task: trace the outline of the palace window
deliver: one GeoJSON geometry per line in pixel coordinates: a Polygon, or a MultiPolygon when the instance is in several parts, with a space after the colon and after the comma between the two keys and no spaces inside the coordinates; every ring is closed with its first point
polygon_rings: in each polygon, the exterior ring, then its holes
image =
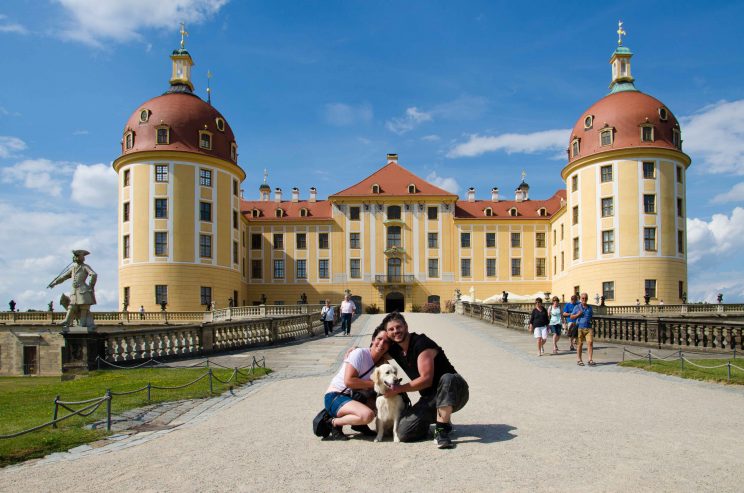
{"type": "Polygon", "coordinates": [[[210,235],[201,234],[199,243],[200,247],[200,258],[212,258],[212,236],[210,235]]]}
{"type": "Polygon", "coordinates": [[[493,211],[491,207],[488,207],[484,209],[484,212],[485,216],[489,217],[493,216],[493,211]]]}
{"type": "Polygon", "coordinates": [[[252,235],[251,233],[251,249],[256,250],[261,250],[262,248],[262,234],[253,233],[252,235]]]}
{"type": "Polygon", "coordinates": [[[167,242],[168,234],[167,232],[154,232],[154,240],[155,256],[168,256],[168,246],[167,242]]]}
{"type": "Polygon", "coordinates": [[[351,232],[349,238],[349,247],[352,249],[360,249],[360,233],[356,232],[351,232]]]}
{"type": "Polygon", "coordinates": [[[163,303],[167,303],[168,299],[167,292],[167,285],[155,285],[155,304],[160,305],[163,303]]]}
{"type": "Polygon", "coordinates": [[[356,206],[352,206],[354,207],[350,207],[350,220],[356,221],[360,220],[360,207],[356,206]]]}
{"type": "Polygon", "coordinates": [[[257,218],[260,217],[261,213],[260,209],[254,208],[251,210],[251,215],[253,218],[257,218]]]}
{"type": "Polygon", "coordinates": [[[434,232],[434,233],[429,232],[427,236],[427,242],[428,248],[438,248],[438,233],[434,232]]]}
{"type": "Polygon", "coordinates": [[[131,130],[125,134],[124,142],[125,140],[125,149],[132,149],[134,145],[134,134],[131,130]]]}
{"type": "Polygon", "coordinates": [[[233,210],[232,213],[232,219],[233,229],[238,229],[238,215],[237,211],[233,210]]]}
{"type": "Polygon", "coordinates": [[[200,169],[199,176],[199,182],[200,186],[212,187],[212,171],[207,169],[200,169]]]}
{"type": "Polygon", "coordinates": [[[439,268],[438,259],[428,259],[428,277],[431,278],[438,278],[439,276],[439,268]]]}
{"type": "Polygon", "coordinates": [[[546,273],[546,259],[544,258],[536,258],[536,277],[545,277],[546,273]]]}
{"type": "Polygon", "coordinates": [[[539,248],[544,248],[545,246],[545,232],[537,232],[536,235],[536,247],[539,248]]]}
{"type": "Polygon", "coordinates": [[[417,192],[416,187],[414,184],[409,184],[408,187],[408,193],[410,194],[414,194],[417,192]]]}
{"type": "Polygon", "coordinates": [[[580,255],[580,241],[578,237],[573,239],[573,260],[578,260],[580,255]]]}
{"type": "Polygon", "coordinates": [[[168,164],[160,164],[155,166],[155,182],[168,182],[168,164]]]}
{"type": "Polygon", "coordinates": [[[131,176],[130,169],[127,169],[123,171],[123,186],[126,187],[130,186],[130,182],[131,176]]]}
{"type": "Polygon", "coordinates": [[[387,211],[387,219],[400,220],[401,218],[401,207],[399,206],[388,206],[387,211]]]}
{"type": "Polygon", "coordinates": [[[521,276],[521,259],[517,258],[513,258],[512,260],[511,258],[511,274],[513,277],[517,277],[521,276]]]}
{"type": "Polygon", "coordinates": [[[223,118],[217,117],[215,120],[216,126],[218,130],[222,132],[223,131],[225,130],[225,122],[223,118]]]}
{"type": "Polygon", "coordinates": [[[283,259],[273,259],[273,279],[283,279],[285,275],[285,265],[283,259]]]}
{"type": "Polygon", "coordinates": [[[673,145],[679,149],[681,150],[682,146],[681,135],[680,130],[675,128],[676,129],[672,129],[672,135],[673,145]]]}
{"type": "Polygon", "coordinates": [[[263,264],[261,260],[251,260],[251,278],[256,279],[262,279],[263,275],[263,264]]]}
{"type": "Polygon", "coordinates": [[[203,149],[210,150],[212,149],[212,136],[211,132],[205,131],[201,130],[203,131],[199,131],[199,147],[203,149]]]}
{"type": "Polygon", "coordinates": [[[329,247],[329,234],[327,233],[319,233],[318,236],[318,248],[321,249],[328,249],[329,247]]]}
{"type": "Polygon", "coordinates": [[[438,219],[438,207],[434,207],[430,206],[427,209],[427,216],[429,220],[434,220],[438,219]]]}
{"type": "Polygon", "coordinates": [[[471,277],[471,259],[461,259],[461,276],[464,277],[471,277]]]}
{"type": "Polygon", "coordinates": [[[142,109],[140,112],[140,120],[139,118],[140,123],[145,123],[149,120],[150,112],[148,109],[142,109]]]}
{"type": "Polygon", "coordinates": [[[614,253],[614,230],[607,230],[602,232],[602,253],[607,254],[614,253]]]}
{"type": "Polygon", "coordinates": [[[652,227],[644,227],[644,251],[657,251],[656,240],[656,228],[652,227]]]}
{"type": "Polygon", "coordinates": [[[309,213],[309,210],[306,208],[301,208],[300,211],[300,216],[303,217],[308,217],[309,213]]]}
{"type": "Polygon", "coordinates": [[[200,289],[200,304],[203,305],[210,306],[212,301],[212,287],[206,287],[202,286],[200,289]]]}
{"type": "Polygon", "coordinates": [[[518,215],[518,210],[515,208],[510,208],[509,211],[509,215],[512,217],[517,217],[518,215]]]}
{"type": "Polygon", "coordinates": [[[614,281],[608,281],[602,283],[602,292],[605,300],[614,300],[614,281]]]}
{"type": "Polygon", "coordinates": [[[486,276],[489,277],[495,277],[496,275],[496,259],[494,258],[487,258],[486,261],[486,276]]]}
{"type": "Polygon", "coordinates": [[[233,256],[233,263],[235,264],[239,264],[239,259],[238,250],[239,246],[237,241],[233,241],[233,246],[232,250],[233,256]]]}
{"type": "Polygon", "coordinates": [[[684,217],[683,200],[682,198],[677,198],[677,216],[680,217],[684,217]]]}
{"type": "Polygon", "coordinates": [[[654,162],[643,162],[642,167],[643,165],[643,175],[644,179],[655,179],[656,175],[655,164],[654,162]]]}
{"type": "Polygon", "coordinates": [[[380,186],[377,184],[373,184],[371,188],[372,193],[375,194],[379,194],[380,192],[380,186]]]}
{"type": "Polygon", "coordinates": [[[486,235],[486,247],[489,248],[495,248],[496,246],[496,233],[491,232],[487,232],[486,235]]]}
{"type": "Polygon", "coordinates": [[[170,144],[169,133],[169,126],[157,126],[156,129],[156,141],[158,145],[165,145],[170,144]]]}
{"type": "Polygon", "coordinates": [[[539,208],[538,211],[538,216],[544,217],[547,216],[547,212],[546,208],[539,208]]]}
{"type": "Polygon", "coordinates": [[[284,216],[284,210],[281,208],[276,208],[275,211],[275,217],[280,218],[284,216]]]}
{"type": "Polygon", "coordinates": [[[653,142],[654,140],[654,130],[653,126],[649,125],[644,125],[640,127],[641,129],[641,141],[644,142],[653,142]]]}
{"type": "Polygon", "coordinates": [[[320,259],[318,264],[319,270],[319,278],[323,279],[327,279],[330,277],[329,270],[329,260],[327,259],[320,259]]]}
{"type": "Polygon", "coordinates": [[[461,248],[470,248],[471,244],[471,240],[470,233],[468,232],[462,232],[460,235],[460,240],[461,248]]]}
{"type": "Polygon", "coordinates": [[[576,174],[572,176],[571,181],[571,191],[574,192],[578,191],[578,175],[576,174]]]}
{"type": "Polygon", "coordinates": [[[683,183],[683,169],[681,166],[677,166],[676,169],[676,179],[677,183],[683,183]]]}
{"type": "Polygon", "coordinates": [[[230,154],[232,161],[236,162],[237,160],[237,144],[233,142],[232,144],[231,142],[230,154]]]}
{"type": "Polygon", "coordinates": [[[561,230],[560,236],[561,242],[564,238],[564,226],[562,223],[560,226],[560,232],[561,230]]]}
{"type": "Polygon", "coordinates": [[[584,120],[584,129],[587,130],[592,128],[593,124],[593,116],[591,115],[587,115],[584,120]]]}
{"type": "Polygon", "coordinates": [[[126,259],[130,257],[130,237],[129,235],[125,235],[123,236],[122,249],[122,256],[125,260],[126,259]]]}
{"type": "Polygon", "coordinates": [[[361,260],[359,259],[350,259],[350,278],[352,278],[356,279],[361,278],[361,260]]]}
{"type": "Polygon", "coordinates": [[[386,247],[389,248],[396,247],[400,247],[402,243],[401,240],[401,226],[391,226],[387,228],[387,240],[386,247]]]}
{"type": "Polygon", "coordinates": [[[602,217],[610,217],[614,215],[614,201],[613,197],[601,198],[601,208],[602,212],[601,213],[602,217]]]}
{"type": "Polygon", "coordinates": [[[122,221],[124,222],[128,222],[130,217],[130,202],[125,202],[123,203],[122,216],[122,221]]]}
{"type": "Polygon", "coordinates": [[[580,150],[580,140],[575,138],[572,142],[571,146],[572,152],[572,157],[576,157],[579,156],[580,150]]]}
{"type": "Polygon", "coordinates": [[[510,236],[511,236],[511,247],[514,248],[520,248],[521,246],[521,233],[517,232],[512,232],[510,236]]]}
{"type": "Polygon", "coordinates": [[[399,279],[402,274],[402,260],[399,258],[389,258],[387,262],[387,274],[389,278],[395,279],[399,279]]]}
{"type": "Polygon", "coordinates": [[[655,279],[646,279],[644,282],[644,287],[645,295],[649,296],[651,298],[656,298],[656,288],[657,288],[655,279]]]}
{"type": "Polygon", "coordinates": [[[667,121],[668,117],[668,113],[666,109],[662,107],[661,106],[658,110],[658,113],[661,121],[667,121]]]}
{"type": "Polygon", "coordinates": [[[648,214],[652,214],[656,213],[656,208],[655,195],[651,194],[644,194],[643,199],[644,208],[644,212],[648,214]]]}
{"type": "Polygon", "coordinates": [[[155,219],[164,219],[168,217],[168,200],[165,198],[156,198],[154,203],[155,211],[155,219]]]}
{"type": "Polygon", "coordinates": [[[607,146],[612,145],[613,141],[613,130],[611,129],[605,129],[607,130],[602,130],[600,133],[600,142],[601,146],[607,146]]]}
{"type": "Polygon", "coordinates": [[[298,259],[296,262],[296,278],[299,279],[307,279],[307,261],[304,259],[298,259]]]}
{"type": "Polygon", "coordinates": [[[574,206],[572,210],[572,224],[574,225],[578,224],[579,220],[579,208],[578,206],[574,206]]]}
{"type": "Polygon", "coordinates": [[[684,246],[685,242],[685,238],[684,231],[682,230],[678,230],[677,233],[677,249],[679,254],[684,254],[685,248],[684,246]]]}
{"type": "Polygon", "coordinates": [[[307,247],[307,240],[306,233],[297,233],[296,236],[296,249],[299,250],[305,250],[307,247]]]}
{"type": "Polygon", "coordinates": [[[283,241],[284,237],[283,233],[274,233],[273,236],[273,248],[277,250],[280,250],[284,248],[284,243],[283,241]]]}
{"type": "Polygon", "coordinates": [[[601,182],[611,182],[613,179],[613,170],[612,165],[604,165],[606,166],[601,166],[600,171],[601,169],[601,182]]]}
{"type": "Polygon", "coordinates": [[[212,204],[209,202],[200,202],[200,221],[211,222],[212,220],[212,204]]]}

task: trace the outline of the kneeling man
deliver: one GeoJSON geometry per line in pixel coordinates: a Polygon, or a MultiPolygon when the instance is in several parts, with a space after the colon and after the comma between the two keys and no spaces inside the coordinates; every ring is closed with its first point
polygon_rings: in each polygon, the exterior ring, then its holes
{"type": "Polygon", "coordinates": [[[401,441],[408,442],[422,439],[427,436],[430,424],[436,423],[435,438],[438,448],[452,448],[453,444],[449,436],[451,429],[450,418],[451,414],[462,409],[469,399],[469,387],[464,378],[458,374],[446,356],[442,348],[424,334],[409,332],[406,321],[400,313],[392,312],[385,317],[382,322],[392,343],[388,353],[412,380],[408,383],[396,386],[385,394],[387,396],[414,391],[420,391],[420,398],[416,404],[407,408],[403,413],[398,428],[398,435],[401,441]]]}

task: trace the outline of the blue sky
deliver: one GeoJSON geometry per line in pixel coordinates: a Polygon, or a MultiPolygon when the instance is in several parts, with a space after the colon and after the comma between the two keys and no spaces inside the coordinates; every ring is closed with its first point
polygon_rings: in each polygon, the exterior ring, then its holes
{"type": "Polygon", "coordinates": [[[0,44],[4,49],[0,101],[0,304],[14,297],[21,309],[42,308],[67,288],[43,289],[68,262],[70,248],[86,248],[94,252],[87,260],[99,273],[98,310],[116,307],[116,183],[109,164],[118,156],[124,123],[142,102],[166,90],[170,73],[169,52],[179,44],[179,22],[185,21],[189,35],[185,44],[197,63],[192,71],[197,93],[206,99],[206,72],[211,70],[212,101],[232,126],[239,144],[240,162],[249,176],[243,184],[247,198],[255,197],[266,167],[271,187],[300,188],[302,197],[315,185],[321,197],[345,188],[383,165],[386,152],[398,152],[402,164],[417,174],[462,195],[469,186],[476,186],[478,198],[487,198],[493,185],[510,193],[524,168],[533,198],[547,198],[559,188],[569,130],[587,107],[607,93],[610,76],[609,57],[616,45],[617,20],[623,19],[638,89],[662,100],[682,122],[684,149],[694,160],[688,176],[689,291],[691,299],[712,301],[720,290],[727,301],[744,300],[744,264],[737,255],[744,247],[744,70],[740,51],[744,36],[734,19],[744,19],[744,2],[644,2],[342,1],[303,2],[195,0],[101,2],[97,0],[9,1],[0,5],[0,44]]]}

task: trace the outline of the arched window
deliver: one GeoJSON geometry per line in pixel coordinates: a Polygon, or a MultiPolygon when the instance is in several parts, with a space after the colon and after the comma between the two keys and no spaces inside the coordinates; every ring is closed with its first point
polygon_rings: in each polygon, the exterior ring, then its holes
{"type": "Polygon", "coordinates": [[[538,211],[538,215],[541,216],[547,216],[547,213],[545,208],[539,208],[538,211]]]}
{"type": "Polygon", "coordinates": [[[125,149],[132,149],[134,145],[134,132],[130,130],[125,133],[124,140],[124,145],[125,149]]]}
{"type": "Polygon", "coordinates": [[[300,216],[303,217],[307,217],[308,215],[308,209],[306,208],[301,208],[300,212],[300,216]]]}
{"type": "Polygon", "coordinates": [[[436,295],[429,295],[427,299],[427,303],[432,303],[439,304],[440,302],[440,296],[436,295]]]}
{"type": "Polygon", "coordinates": [[[275,211],[275,216],[278,218],[280,218],[284,216],[284,210],[280,208],[277,208],[275,211]]]}
{"type": "Polygon", "coordinates": [[[411,194],[415,194],[417,190],[415,184],[409,184],[408,187],[408,193],[411,194]]]}
{"type": "Polygon", "coordinates": [[[397,220],[401,219],[401,207],[399,206],[388,206],[387,211],[387,219],[397,219],[397,220]]]}
{"type": "Polygon", "coordinates": [[[513,217],[514,217],[518,216],[518,212],[516,208],[513,208],[509,209],[509,215],[513,217]]]}
{"type": "Polygon", "coordinates": [[[252,217],[256,218],[260,217],[260,210],[255,208],[251,211],[252,213],[252,217]]]}
{"type": "Polygon", "coordinates": [[[600,133],[600,145],[603,146],[608,146],[613,144],[613,129],[611,128],[606,128],[608,129],[603,129],[600,133]]]}
{"type": "Polygon", "coordinates": [[[580,155],[580,139],[577,138],[572,141],[571,148],[571,154],[574,158],[580,155]]]}
{"type": "Polygon", "coordinates": [[[380,192],[380,188],[378,184],[373,184],[371,188],[373,194],[379,194],[380,192]]]}
{"type": "Polygon", "coordinates": [[[485,216],[489,217],[493,216],[493,211],[491,207],[488,207],[484,209],[484,212],[485,216]]]}
{"type": "Polygon", "coordinates": [[[401,226],[391,226],[387,228],[387,248],[398,247],[402,246],[401,237],[401,226]]]}

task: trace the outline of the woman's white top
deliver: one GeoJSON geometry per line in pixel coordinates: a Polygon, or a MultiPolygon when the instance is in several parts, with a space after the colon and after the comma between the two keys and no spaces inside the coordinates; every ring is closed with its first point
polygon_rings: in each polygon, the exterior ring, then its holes
{"type": "Polygon", "coordinates": [[[371,380],[371,375],[375,364],[371,354],[370,348],[357,348],[350,353],[341,366],[337,373],[333,378],[329,388],[326,392],[341,392],[348,387],[344,383],[344,378],[347,365],[353,366],[357,371],[359,377],[364,380],[371,380]],[[366,374],[362,376],[362,372],[366,372],[366,374]]]}

